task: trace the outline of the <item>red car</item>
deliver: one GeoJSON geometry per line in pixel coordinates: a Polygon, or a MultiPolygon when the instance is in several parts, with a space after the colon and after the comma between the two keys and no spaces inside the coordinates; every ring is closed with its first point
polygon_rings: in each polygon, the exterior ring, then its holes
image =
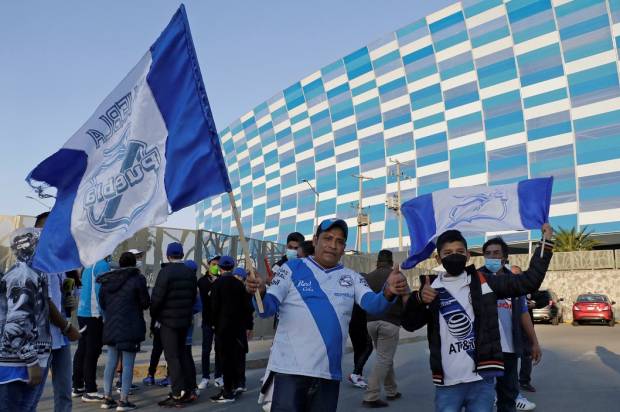
{"type": "Polygon", "coordinates": [[[573,306],[573,325],[575,326],[583,322],[601,322],[613,327],[615,323],[614,311],[612,305],[614,305],[616,301],[610,301],[606,295],[600,294],[587,294],[579,295],[573,306]]]}

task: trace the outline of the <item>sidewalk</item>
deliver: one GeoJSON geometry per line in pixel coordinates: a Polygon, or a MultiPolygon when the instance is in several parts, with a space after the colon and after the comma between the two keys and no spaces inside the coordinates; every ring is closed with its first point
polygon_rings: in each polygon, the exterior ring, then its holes
{"type": "MultiPolygon", "coordinates": [[[[257,339],[249,342],[249,352],[246,358],[246,369],[260,369],[266,367],[268,360],[272,343],[272,339],[257,339]]],[[[146,376],[150,360],[152,345],[144,345],[136,357],[134,369],[134,379],[141,379],[146,376]]],[[[424,340],[426,335],[425,328],[412,333],[408,332],[401,328],[399,344],[409,343],[424,340]]],[[[201,361],[201,344],[196,344],[191,347],[198,375],[202,372],[201,361]]],[[[99,378],[103,377],[104,368],[106,356],[104,346],[104,352],[99,358],[97,372],[99,378]]],[[[162,354],[157,372],[157,377],[163,377],[165,374],[165,360],[162,354]]],[[[352,348],[350,340],[347,341],[346,353],[352,352],[352,348]]],[[[214,370],[213,359],[214,355],[212,351],[211,358],[212,363],[211,370],[214,370]]],[[[71,348],[75,350],[76,344],[71,348]]]]}

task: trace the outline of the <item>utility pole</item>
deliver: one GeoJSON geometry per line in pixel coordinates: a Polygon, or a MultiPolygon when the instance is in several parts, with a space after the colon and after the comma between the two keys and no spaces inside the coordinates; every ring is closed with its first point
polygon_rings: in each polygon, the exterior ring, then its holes
{"type": "Polygon", "coordinates": [[[357,230],[357,241],[356,243],[358,252],[361,252],[362,233],[361,232],[363,226],[367,226],[367,253],[370,253],[370,219],[368,214],[363,213],[362,198],[363,200],[363,180],[371,180],[372,178],[365,176],[361,175],[351,175],[359,180],[359,199],[358,203],[357,230]]]}
{"type": "Polygon", "coordinates": [[[401,162],[397,159],[390,158],[389,161],[396,165],[397,189],[397,195],[395,199],[392,197],[388,197],[386,201],[387,208],[395,211],[397,215],[398,221],[399,250],[402,251],[403,247],[403,239],[402,218],[401,203],[402,205],[401,192],[401,176],[403,176],[401,172],[401,165],[406,163],[401,162]]]}
{"type": "Polygon", "coordinates": [[[313,233],[315,232],[318,226],[318,212],[319,198],[319,194],[315,188],[307,179],[303,179],[303,183],[304,181],[310,188],[314,193],[316,197],[315,210],[314,223],[314,228],[313,233]]]}

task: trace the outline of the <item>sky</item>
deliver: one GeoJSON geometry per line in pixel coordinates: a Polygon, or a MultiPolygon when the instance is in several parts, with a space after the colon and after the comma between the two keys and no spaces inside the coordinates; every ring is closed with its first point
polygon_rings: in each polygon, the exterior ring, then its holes
{"type": "MultiPolygon", "coordinates": [[[[24,179],[37,164],[60,148],[65,142],[92,114],[95,109],[145,53],[169,21],[181,2],[169,0],[47,1],[13,0],[0,3],[0,214],[35,215],[47,209],[42,204],[25,196],[36,197],[24,179]]],[[[199,61],[218,131],[274,94],[322,67],[414,21],[455,2],[455,0],[279,0],[243,1],[187,0],[185,4],[199,61]]],[[[193,205],[170,216],[165,227],[196,228],[193,205]]],[[[54,199],[43,199],[51,207],[54,199]]]]}

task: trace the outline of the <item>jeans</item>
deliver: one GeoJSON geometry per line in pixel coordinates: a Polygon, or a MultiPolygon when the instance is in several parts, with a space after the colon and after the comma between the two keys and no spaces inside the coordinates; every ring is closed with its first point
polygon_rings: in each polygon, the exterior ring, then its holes
{"type": "Polygon", "coordinates": [[[118,361],[119,355],[122,356],[123,370],[121,380],[121,400],[127,400],[133,379],[133,372],[136,353],[134,352],[119,351],[113,346],[108,346],[106,363],[104,371],[104,395],[107,397],[111,397],[113,386],[113,382],[116,370],[116,366],[118,361]]]}
{"type": "Polygon", "coordinates": [[[77,349],[74,355],[73,364],[73,388],[78,389],[85,388],[87,393],[92,393],[97,392],[96,374],[97,366],[97,362],[102,350],[103,328],[103,323],[102,318],[86,317],[78,317],[79,328],[87,327],[79,341],[77,349]]]}
{"type": "Polygon", "coordinates": [[[188,363],[188,358],[185,353],[186,345],[187,328],[182,328],[176,329],[162,325],[160,329],[161,339],[168,368],[168,376],[171,382],[172,395],[175,397],[180,397],[183,390],[186,390],[192,383],[186,383],[186,377],[191,367],[188,363]]]}
{"type": "Polygon", "coordinates": [[[460,412],[464,406],[464,412],[493,412],[494,408],[494,399],[495,395],[494,386],[495,381],[494,378],[485,378],[478,381],[458,384],[449,386],[437,386],[435,393],[435,412],[460,412]]]}
{"type": "Polygon", "coordinates": [[[48,373],[48,368],[44,368],[42,371],[43,380],[38,386],[33,386],[21,381],[16,381],[0,385],[0,412],[36,412],[38,403],[43,393],[45,382],[45,378],[48,373]]]}
{"type": "Polygon", "coordinates": [[[504,375],[497,378],[496,386],[497,400],[497,412],[516,412],[516,399],[519,393],[518,374],[518,356],[513,353],[503,353],[504,365],[504,375]]]}
{"type": "Polygon", "coordinates": [[[337,410],[340,381],[305,376],[284,374],[276,373],[274,381],[274,390],[271,408],[271,412],[334,412],[337,410]]]}
{"type": "Polygon", "coordinates": [[[375,346],[376,358],[375,364],[368,381],[368,387],[364,396],[364,401],[375,401],[379,399],[381,392],[381,386],[383,383],[387,396],[395,396],[397,393],[397,386],[395,378],[393,363],[398,343],[400,327],[392,323],[384,321],[372,321],[367,324],[368,332],[375,346]]]}
{"type": "Polygon", "coordinates": [[[154,328],[153,333],[153,343],[148,372],[148,375],[154,377],[156,373],[158,364],[163,351],[163,347],[161,341],[160,328],[154,328]]]}
{"type": "Polygon", "coordinates": [[[521,363],[519,375],[518,379],[520,384],[531,384],[532,360],[532,346],[528,339],[524,339],[523,354],[521,357],[521,363]]]}
{"type": "Polygon", "coordinates": [[[54,397],[54,412],[72,412],[71,384],[72,386],[71,365],[72,361],[71,354],[71,349],[70,345],[66,345],[58,349],[52,350],[50,366],[52,377],[52,381],[54,397]]]}

